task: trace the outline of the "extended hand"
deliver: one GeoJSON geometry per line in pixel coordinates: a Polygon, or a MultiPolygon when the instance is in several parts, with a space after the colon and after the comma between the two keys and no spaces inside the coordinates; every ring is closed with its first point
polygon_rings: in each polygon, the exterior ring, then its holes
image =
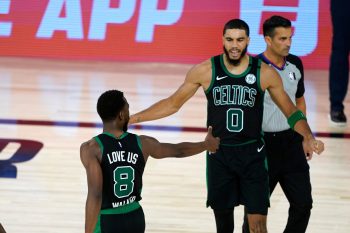
{"type": "Polygon", "coordinates": [[[208,132],[206,137],[205,140],[206,145],[207,149],[210,153],[215,153],[219,147],[220,142],[220,138],[218,137],[214,137],[212,134],[212,128],[210,125],[208,128],[208,132]]]}

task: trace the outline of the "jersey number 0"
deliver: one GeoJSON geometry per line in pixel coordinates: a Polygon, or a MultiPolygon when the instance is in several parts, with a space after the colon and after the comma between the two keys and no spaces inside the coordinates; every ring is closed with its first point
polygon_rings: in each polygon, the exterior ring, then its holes
{"type": "Polygon", "coordinates": [[[233,132],[238,132],[242,131],[243,127],[243,125],[244,113],[242,109],[236,108],[231,108],[227,110],[226,119],[226,126],[228,131],[233,132]]]}

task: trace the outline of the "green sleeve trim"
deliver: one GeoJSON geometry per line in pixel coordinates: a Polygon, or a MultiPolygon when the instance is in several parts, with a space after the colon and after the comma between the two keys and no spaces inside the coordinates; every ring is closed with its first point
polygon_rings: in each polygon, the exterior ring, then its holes
{"type": "Polygon", "coordinates": [[[101,233],[101,229],[100,218],[101,214],[99,212],[98,219],[98,220],[95,226],[94,231],[93,233],[101,233]]]}
{"type": "Polygon", "coordinates": [[[257,83],[260,93],[264,93],[264,92],[261,87],[261,82],[260,78],[261,79],[260,75],[261,69],[261,64],[262,60],[260,59],[258,59],[257,70],[257,83]]]}
{"type": "Polygon", "coordinates": [[[210,84],[208,88],[207,89],[206,91],[205,89],[205,94],[209,93],[209,92],[211,89],[214,83],[215,77],[214,77],[216,72],[215,70],[215,66],[214,57],[211,57],[212,71],[212,75],[210,84]]]}
{"type": "Polygon", "coordinates": [[[295,124],[300,120],[307,120],[306,116],[301,112],[303,111],[298,110],[294,112],[288,119],[288,123],[291,129],[292,128],[294,131],[295,124]]]}
{"type": "Polygon", "coordinates": [[[140,137],[137,135],[135,135],[137,140],[138,145],[141,151],[142,151],[142,145],[140,137]]]}
{"type": "Polygon", "coordinates": [[[101,150],[102,155],[103,155],[104,149],[104,147],[101,141],[98,136],[95,136],[94,138],[99,145],[99,146],[101,150]]]}
{"type": "Polygon", "coordinates": [[[123,206],[115,208],[105,209],[101,210],[100,213],[103,214],[122,214],[130,212],[135,210],[141,207],[139,203],[140,202],[133,202],[133,203],[123,206]]]}
{"type": "Polygon", "coordinates": [[[125,138],[128,134],[128,132],[125,132],[117,138],[118,137],[114,137],[116,136],[108,132],[104,132],[102,133],[116,139],[121,139],[125,138]]]}
{"type": "Polygon", "coordinates": [[[236,75],[231,73],[227,68],[224,63],[224,54],[221,54],[220,57],[220,64],[222,68],[228,76],[235,78],[239,78],[244,77],[250,72],[252,66],[253,60],[252,56],[249,56],[249,64],[247,68],[243,73],[236,75]]]}

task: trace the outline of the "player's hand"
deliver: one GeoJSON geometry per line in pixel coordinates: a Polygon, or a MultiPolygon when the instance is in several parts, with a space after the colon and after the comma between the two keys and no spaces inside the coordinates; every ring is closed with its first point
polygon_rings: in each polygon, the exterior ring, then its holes
{"type": "Polygon", "coordinates": [[[212,134],[212,128],[213,127],[209,126],[207,135],[205,139],[206,148],[209,152],[210,153],[215,153],[219,147],[220,142],[220,138],[218,137],[214,137],[212,134]]]}

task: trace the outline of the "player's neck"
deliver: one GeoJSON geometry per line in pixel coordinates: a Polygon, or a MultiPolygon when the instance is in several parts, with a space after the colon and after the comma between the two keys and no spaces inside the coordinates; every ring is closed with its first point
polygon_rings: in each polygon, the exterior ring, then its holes
{"type": "Polygon", "coordinates": [[[244,72],[247,68],[249,64],[249,55],[247,54],[244,55],[241,59],[239,64],[238,65],[234,65],[227,61],[227,58],[225,53],[224,55],[224,63],[226,67],[227,70],[231,73],[235,75],[238,75],[244,72]]]}
{"type": "Polygon", "coordinates": [[[111,122],[112,123],[104,123],[103,130],[104,133],[107,132],[113,135],[117,138],[119,138],[124,132],[122,128],[123,127],[119,127],[115,125],[111,122]]]}
{"type": "Polygon", "coordinates": [[[274,66],[279,67],[284,67],[286,59],[284,56],[281,56],[268,49],[264,51],[263,54],[274,66]]]}

